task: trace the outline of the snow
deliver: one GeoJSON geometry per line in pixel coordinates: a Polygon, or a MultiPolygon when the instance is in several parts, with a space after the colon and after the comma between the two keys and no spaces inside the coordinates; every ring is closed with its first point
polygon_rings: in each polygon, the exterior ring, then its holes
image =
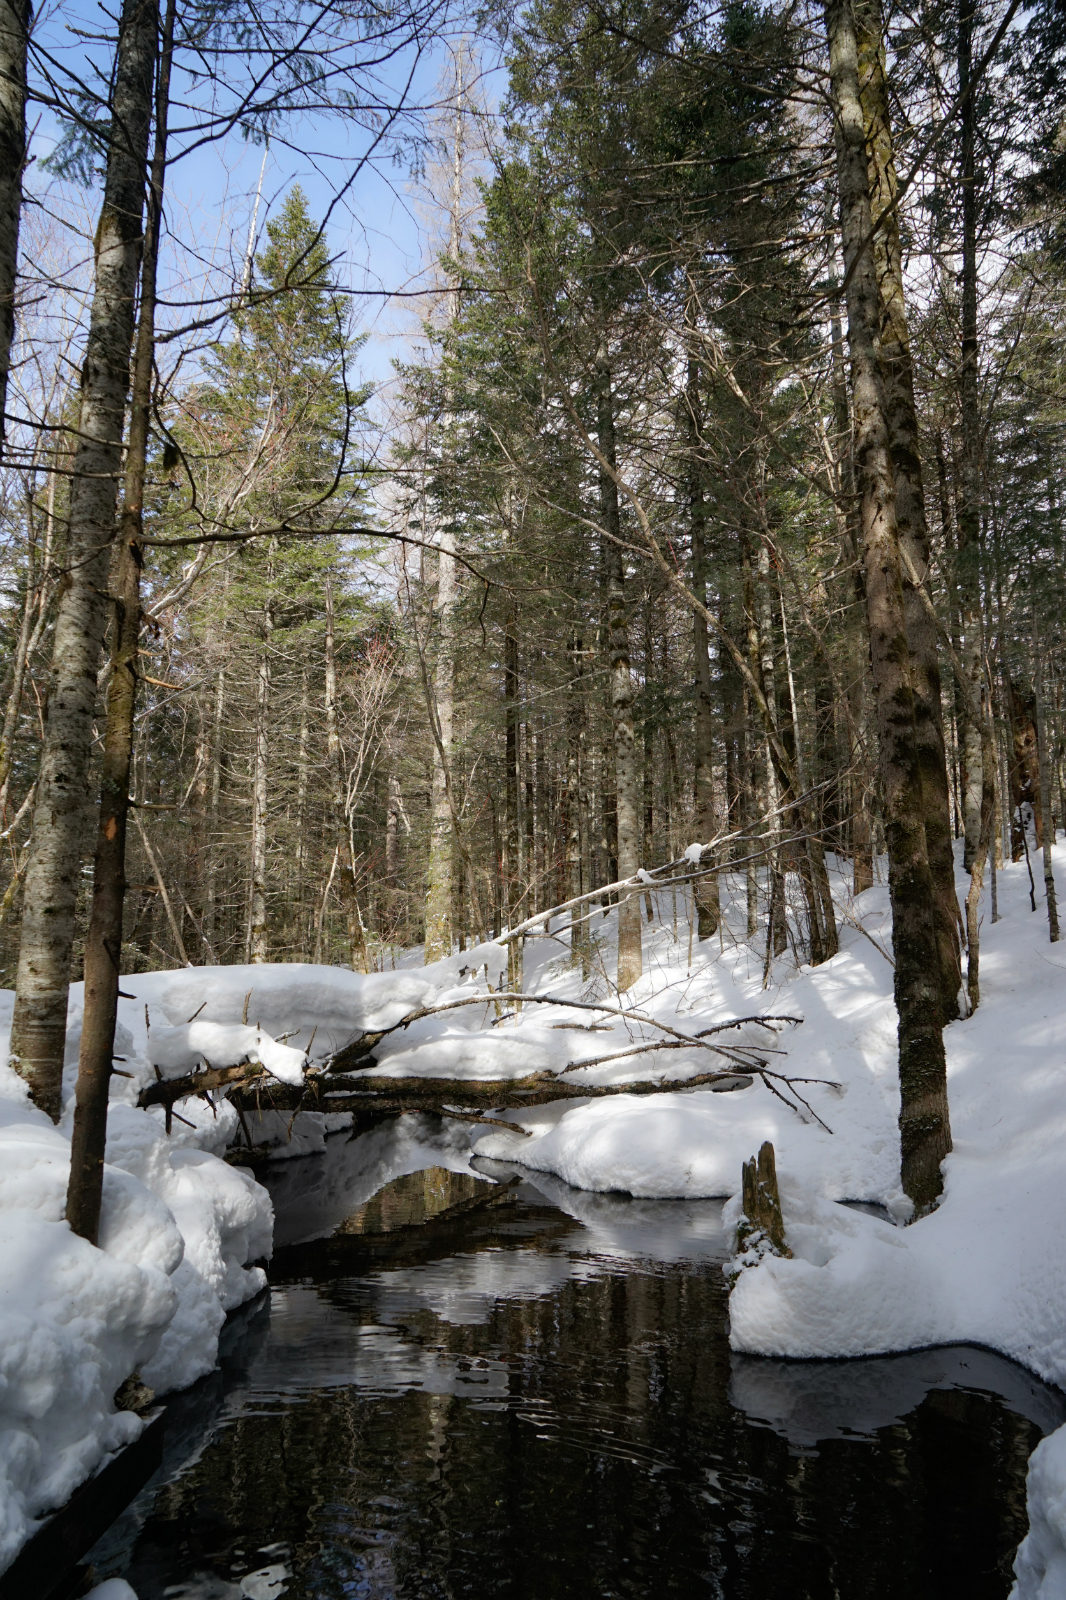
{"type": "Polygon", "coordinates": [[[1012,1591],[1012,1600],[1061,1600],[1066,1593],[1066,1430],[1066,1425],[1040,1442],[1030,1459],[1027,1486],[1029,1531],[1018,1550],[1015,1563],[1016,1583],[1012,1591]]]}
{"type": "Polygon", "coordinates": [[[157,1393],[185,1386],[214,1367],[220,1328],[228,1311],[260,1291],[266,1276],[250,1263],[270,1253],[272,1214],[267,1194],[247,1173],[223,1163],[211,1148],[224,1142],[226,1121],[203,1107],[198,1130],[175,1123],[175,1137],[168,1140],[158,1119],[123,1103],[110,1106],[99,1248],[73,1235],[63,1217],[69,1169],[69,1114],[57,1128],[29,1103],[23,1082],[5,1065],[0,1068],[0,1571],[8,1565],[41,1516],[61,1505],[110,1453],[135,1439],[144,1425],[138,1416],[114,1409],[114,1393],[134,1371],[157,1393]]]}
{"type": "MultiPolygon", "coordinates": [[[[231,1107],[184,1100],[167,1139],[161,1110],[137,1111],[137,1093],[156,1079],[251,1059],[288,1084],[365,1030],[379,1031],[416,1009],[483,994],[485,1002],[423,1018],[383,1039],[368,1077],[514,1078],[566,1068],[569,1084],[619,1086],[656,1077],[672,1086],[652,1099],[622,1093],[503,1112],[526,1133],[449,1124],[446,1138],[416,1118],[378,1132],[379,1158],[361,1167],[355,1204],[386,1178],[431,1162],[467,1170],[471,1151],[583,1191],[607,1217],[615,1191],[646,1200],[723,1197],[725,1229],[736,1226],[741,1168],[766,1139],[774,1144],[791,1259],[767,1256],[736,1274],[729,1307],[733,1350],[759,1358],[837,1358],[940,1347],[985,1346],[1066,1387],[1066,979],[1066,945],[1049,945],[1043,903],[1031,914],[1025,863],[999,871],[1000,921],[982,923],[982,1007],[945,1031],[954,1144],[939,1210],[911,1226],[899,1183],[898,1092],[888,896],[882,884],[851,900],[843,870],[832,868],[842,917],[840,954],[816,969],[779,957],[764,988],[763,952],[744,941],[743,882],[722,877],[723,927],[712,941],[690,939],[691,888],[646,887],[655,918],[644,925],[645,976],[621,998],[612,983],[617,911],[591,913],[588,973],[570,964],[567,921],[524,943],[524,989],[550,1004],[496,1003],[483,985],[502,982],[508,952],[495,942],[422,968],[411,951],[396,970],[368,975],[308,965],[189,969],[124,977],[116,1047],[128,1077],[114,1081],[100,1249],[73,1238],[62,1219],[70,1120],[55,1128],[29,1105],[22,1082],[0,1067],[0,1378],[0,1570],[42,1515],[141,1426],[110,1399],[133,1369],[160,1393],[211,1368],[224,1314],[256,1293],[263,1280],[254,1262],[270,1252],[271,1208],[260,1185],[218,1158],[239,1131],[231,1107]],[[788,1104],[759,1079],[721,1094],[685,1084],[697,1073],[743,1067],[711,1048],[761,1048],[807,1103],[788,1104]],[[751,1016],[793,1020],[743,1026],[669,1052],[639,1053],[634,1047],[751,1016]],[[839,1204],[873,1202],[880,1216],[839,1204]]],[[[1055,1433],[1035,1452],[1029,1477],[1031,1533],[1018,1555],[1018,1600],[1066,1596],[1066,1442],[1055,1433]]],[[[283,1156],[320,1150],[338,1115],[252,1115],[253,1138],[283,1156]]],[[[292,1199],[328,1218],[354,1195],[319,1193],[306,1163],[292,1167],[292,1199]]],[[[66,1093],[72,1089],[81,1029],[82,990],[73,987],[68,1015],[66,1093]]],[[[743,1368],[763,1414],[772,1409],[772,1361],[743,1368]]],[[[1066,848],[1055,847],[1058,882],[1066,881],[1066,848]]],[[[0,1028],[10,1020],[11,995],[0,995],[0,1028]]],[[[473,1305],[483,1290],[473,1278],[464,1293],[473,1305]]],[[[781,1428],[802,1434],[802,1418],[784,1419],[781,1428]]]]}

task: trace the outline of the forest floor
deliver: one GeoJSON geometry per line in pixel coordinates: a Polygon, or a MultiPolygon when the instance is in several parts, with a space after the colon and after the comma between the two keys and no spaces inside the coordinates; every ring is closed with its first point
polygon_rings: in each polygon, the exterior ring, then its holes
{"type": "MultiPolygon", "coordinates": [[[[659,1198],[727,1196],[738,1213],[741,1166],[768,1139],[775,1147],[790,1260],[769,1255],[737,1277],[730,1303],[734,1348],[772,1356],[852,1357],[940,1344],[984,1344],[1066,1388],[1066,944],[1050,946],[1041,885],[1033,914],[1025,862],[1000,869],[996,924],[984,899],[981,1008],[946,1031],[953,1141],[940,1209],[911,1228],[898,1179],[898,1087],[887,890],[879,885],[852,901],[840,872],[841,953],[818,969],[798,965],[791,947],[764,976],[763,951],[744,942],[743,880],[723,884],[724,924],[715,939],[693,943],[686,891],[655,890],[644,930],[645,976],[620,1001],[611,984],[615,913],[593,915],[586,973],[571,964],[566,923],[525,946],[524,990],[603,1007],[596,1011],[492,1001],[426,1017],[385,1038],[368,1077],[514,1078],[571,1067],[568,1082],[606,1085],[663,1078],[679,1085],[666,1093],[540,1105],[502,1113],[526,1133],[409,1116],[386,1177],[433,1162],[464,1169],[473,1154],[522,1163],[580,1188],[659,1198]],[[684,1087],[685,1079],[731,1063],[686,1040],[729,1017],[794,1018],[715,1035],[706,1043],[760,1050],[781,1078],[718,1094],[684,1087]],[[884,1209],[876,1216],[838,1203],[858,1200],[884,1209]],[[647,1042],[681,1047],[639,1053],[647,1042]]],[[[249,1173],[219,1158],[243,1133],[231,1105],[182,1100],[168,1140],[161,1110],[139,1111],[132,1102],[155,1079],[251,1056],[289,1085],[361,1031],[389,1026],[417,1007],[470,997],[487,973],[499,988],[507,954],[488,944],[427,969],[411,950],[391,970],[364,977],[341,969],[293,965],[191,969],[124,977],[113,1096],[100,1249],[73,1237],[62,1219],[69,1155],[69,1113],[57,1129],[29,1104],[21,1079],[0,1066],[0,1571],[46,1512],[142,1425],[134,1413],[114,1410],[113,1394],[134,1370],[157,1392],[183,1387],[212,1367],[224,1314],[260,1291],[272,1233],[269,1199],[249,1173]]],[[[1066,1594],[1066,1438],[1054,1434],[1036,1450],[1030,1472],[1030,1535],[1018,1557],[1020,1600],[1066,1594]]],[[[252,1137],[282,1157],[321,1148],[333,1118],[265,1112],[246,1118],[252,1137]]],[[[75,985],[68,1015],[68,1089],[75,1075],[83,998],[75,985]]],[[[0,992],[0,1032],[6,1034],[13,996],[0,992]]],[[[1066,847],[1056,848],[1057,881],[1066,883],[1066,847]]]]}

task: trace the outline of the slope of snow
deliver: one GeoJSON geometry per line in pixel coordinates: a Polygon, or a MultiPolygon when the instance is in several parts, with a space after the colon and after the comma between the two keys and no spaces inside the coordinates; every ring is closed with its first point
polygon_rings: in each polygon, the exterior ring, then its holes
{"type": "MultiPolygon", "coordinates": [[[[1066,1384],[1066,1166],[1062,1154],[1066,1132],[1066,944],[1050,946],[1043,906],[1030,913],[1024,863],[1000,873],[1001,922],[982,928],[982,1002],[975,1016],[952,1024],[945,1032],[954,1148],[944,1165],[945,1193],[937,1212],[910,1227],[898,1230],[870,1216],[827,1204],[825,1185],[815,1185],[786,1149],[778,1152],[783,1208],[794,1260],[770,1258],[739,1276],[731,1300],[732,1343],[737,1350],[791,1356],[846,1356],[956,1342],[982,1343],[1022,1362],[1048,1381],[1066,1384]]],[[[851,1124],[845,1133],[861,1161],[861,1131],[851,1124]]],[[[1060,873],[1066,852],[1057,852],[1060,873]]]]}

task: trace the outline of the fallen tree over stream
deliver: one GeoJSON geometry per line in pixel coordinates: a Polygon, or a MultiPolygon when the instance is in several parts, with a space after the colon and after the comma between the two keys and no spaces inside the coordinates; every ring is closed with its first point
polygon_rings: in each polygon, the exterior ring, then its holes
{"type": "MultiPolygon", "coordinates": [[[[756,1078],[801,1117],[810,1117],[831,1132],[803,1095],[801,1086],[830,1080],[793,1077],[771,1068],[770,1056],[782,1054],[770,1044],[724,1043],[719,1036],[748,1025],[765,1030],[773,1039],[783,1024],[795,1025],[800,1019],[790,1016],[738,1016],[689,1035],[634,1008],[549,996],[488,992],[413,1010],[390,1027],[361,1034],[321,1063],[308,1064],[302,1084],[280,1082],[258,1061],[245,1060],[168,1079],[161,1076],[140,1092],[139,1107],[164,1106],[168,1127],[176,1105],[195,1095],[214,1103],[220,1095],[230,1100],[239,1114],[250,1146],[247,1111],[350,1113],[360,1131],[390,1117],[414,1110],[525,1134],[530,1131],[500,1113],[561,1101],[584,1101],[616,1095],[643,1096],[694,1090],[725,1092],[749,1087],[756,1078]],[[387,1037],[424,1019],[475,1005],[494,1011],[501,1004],[554,1006],[622,1020],[628,1025],[655,1030],[665,1038],[634,1038],[624,1047],[599,1057],[569,1062],[558,1071],[540,1071],[521,1077],[464,1078],[393,1076],[379,1067],[374,1051],[387,1037]],[[607,1084],[575,1079],[571,1074],[640,1054],[696,1048],[717,1058],[713,1069],[693,1074],[607,1084]]],[[[559,1023],[555,1027],[584,1027],[588,1025],[559,1023]]]]}

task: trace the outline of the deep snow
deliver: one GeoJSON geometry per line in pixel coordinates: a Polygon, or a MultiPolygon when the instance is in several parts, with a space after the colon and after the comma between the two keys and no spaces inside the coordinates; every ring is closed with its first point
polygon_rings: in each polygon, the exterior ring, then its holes
{"type": "MultiPolygon", "coordinates": [[[[729,902],[721,936],[690,948],[688,891],[657,890],[645,932],[645,977],[623,998],[628,1017],[535,1005],[509,1016],[494,1001],[417,1022],[380,1046],[375,1076],[513,1077],[611,1053],[663,1035],[632,1012],[689,1033],[736,1015],[794,1016],[773,1038],[752,1024],[718,1042],[773,1043],[775,1069],[810,1080],[801,1090],[826,1127],[775,1098],[761,1081],[725,1095],[683,1088],[685,1078],[725,1063],[698,1046],[577,1069],[570,1081],[621,1083],[656,1076],[679,1086],[651,1100],[627,1096],[506,1112],[529,1136],[451,1125],[434,1158],[462,1167],[473,1153],[518,1162],[582,1189],[655,1197],[732,1196],[726,1221],[735,1218],[741,1166],[767,1138],[774,1143],[792,1260],[769,1257],[738,1275],[730,1301],[733,1348],[767,1356],[846,1356],[967,1342],[1008,1354],[1044,1378],[1066,1386],[1066,1166],[1058,1155],[1066,1118],[1066,945],[1049,946],[1043,903],[1031,914],[1025,863],[999,871],[1000,922],[991,924],[985,892],[980,1011],[946,1030],[953,1143],[940,1210],[907,1229],[835,1202],[876,1201],[900,1221],[909,1209],[898,1186],[898,1085],[887,891],[880,885],[851,903],[840,875],[841,953],[817,970],[779,959],[764,990],[761,953],[739,939],[744,908],[729,902]]],[[[363,1029],[387,1026],[415,1007],[473,993],[485,966],[498,986],[506,956],[493,944],[425,969],[411,951],[397,971],[362,977],[340,969],[294,966],[191,969],[124,978],[116,1048],[131,1078],[115,1080],[100,1251],[73,1239],[61,1218],[69,1135],[29,1107],[20,1080],[0,1068],[0,1310],[15,1322],[0,1348],[0,1502],[0,1568],[8,1562],[32,1524],[140,1425],[109,1400],[132,1369],[161,1392],[210,1368],[224,1311],[257,1291],[262,1276],[248,1265],[269,1251],[269,1208],[261,1187],[217,1158],[237,1130],[233,1110],[186,1101],[167,1141],[160,1118],[130,1104],[158,1067],[167,1076],[248,1056],[286,1082],[363,1029]]],[[[1035,1452],[1030,1473],[1030,1535],[1018,1556],[1018,1600],[1066,1596],[1066,1439],[1056,1433],[1035,1452]]],[[[593,970],[587,981],[569,963],[567,920],[525,947],[526,990],[619,1006],[611,983],[615,914],[592,918],[593,970]]],[[[328,1118],[253,1117],[253,1136],[287,1154],[322,1147],[328,1118]]],[[[81,993],[72,989],[67,1043],[71,1085],[80,1035],[81,993]]],[[[385,1165],[425,1160],[412,1125],[406,1158],[390,1148],[385,1165]]],[[[1056,848],[1056,876],[1066,880],[1066,849],[1056,848]]],[[[10,1016],[11,996],[0,996],[0,1020],[10,1016]]]]}

